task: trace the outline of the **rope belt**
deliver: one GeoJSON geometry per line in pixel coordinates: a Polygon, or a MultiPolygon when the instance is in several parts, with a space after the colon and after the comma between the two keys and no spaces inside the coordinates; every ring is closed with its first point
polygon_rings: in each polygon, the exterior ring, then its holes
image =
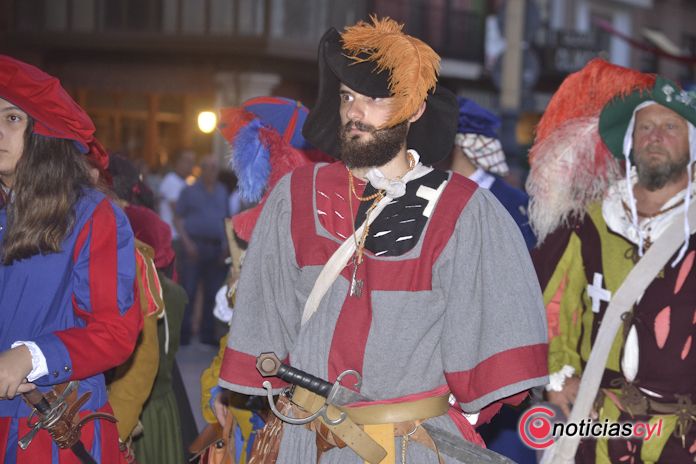
{"type": "Polygon", "coordinates": [[[660,403],[652,399],[649,399],[650,408],[656,412],[662,414],[669,414],[677,416],[677,423],[673,433],[675,437],[680,438],[682,442],[682,446],[685,447],[685,439],[696,419],[696,405],[691,400],[690,396],[686,395],[676,395],[678,403],[660,403]]]}
{"type": "MultiPolygon", "coordinates": [[[[673,433],[676,438],[680,438],[683,444],[685,444],[685,439],[693,424],[696,420],[696,405],[692,401],[690,395],[675,395],[677,403],[663,403],[646,396],[636,385],[625,381],[624,378],[612,380],[612,387],[620,389],[621,395],[616,406],[632,415],[643,415],[664,414],[675,415],[677,418],[677,423],[673,433]]],[[[614,402],[614,398],[610,397],[614,402]]]]}
{"type": "MultiPolygon", "coordinates": [[[[317,433],[318,460],[321,453],[335,447],[341,448],[348,446],[365,461],[371,464],[378,464],[386,460],[387,464],[395,461],[394,437],[402,436],[402,462],[405,461],[406,447],[410,439],[427,447],[437,454],[440,464],[444,463],[431,437],[420,425],[423,420],[445,414],[449,409],[449,393],[442,395],[403,403],[366,405],[357,407],[338,407],[330,406],[327,411],[330,418],[338,417],[341,411],[349,416],[337,426],[328,425],[320,418],[308,424],[308,428],[317,433]]],[[[292,412],[297,415],[306,417],[318,410],[325,404],[326,399],[300,387],[295,387],[290,404],[292,412]]]]}

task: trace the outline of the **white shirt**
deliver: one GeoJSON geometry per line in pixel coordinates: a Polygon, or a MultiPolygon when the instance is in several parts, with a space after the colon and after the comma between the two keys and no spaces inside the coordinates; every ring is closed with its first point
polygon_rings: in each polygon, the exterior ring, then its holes
{"type": "Polygon", "coordinates": [[[176,203],[182,191],[187,184],[179,175],[174,172],[166,174],[159,187],[160,198],[161,196],[159,211],[161,219],[169,225],[172,232],[172,239],[179,238],[173,221],[174,217],[174,212],[169,203],[176,203]]]}
{"type": "Polygon", "coordinates": [[[488,173],[479,167],[469,178],[471,180],[475,182],[482,188],[489,189],[495,180],[494,176],[488,173]]]}
{"type": "MultiPolygon", "coordinates": [[[[676,194],[662,206],[661,210],[670,210],[653,218],[640,218],[638,222],[639,232],[633,226],[630,215],[626,212],[622,203],[630,205],[625,178],[611,186],[602,204],[602,211],[603,217],[609,229],[637,245],[639,241],[639,233],[643,235],[643,239],[648,239],[654,243],[677,217],[681,218],[684,214],[684,204],[671,209],[675,204],[682,203],[686,195],[686,189],[676,194]]],[[[634,166],[631,173],[632,186],[636,184],[638,178],[634,166]]],[[[696,192],[696,188],[692,192],[692,198],[696,192]]]]}

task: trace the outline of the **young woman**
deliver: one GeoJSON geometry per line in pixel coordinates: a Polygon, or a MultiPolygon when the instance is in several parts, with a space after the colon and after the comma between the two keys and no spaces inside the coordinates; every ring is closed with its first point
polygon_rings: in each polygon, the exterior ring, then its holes
{"type": "MultiPolygon", "coordinates": [[[[20,395],[37,388],[43,393],[59,392],[70,381],[78,381],[77,394],[67,398],[67,403],[80,411],[75,416],[74,423],[92,413],[110,413],[102,372],[123,362],[132,352],[142,324],[142,316],[137,307],[134,282],[136,274],[133,234],[124,213],[93,185],[89,174],[90,164],[104,168],[107,157],[93,136],[94,125],[87,115],[68,95],[56,79],[36,68],[7,56],[0,55],[0,316],[0,441],[0,463],[79,463],[70,449],[60,449],[46,430],[38,431],[25,451],[18,447],[18,442],[29,430],[27,419],[33,410],[20,395]],[[84,404],[74,403],[84,395],[84,404]]],[[[106,419],[87,420],[81,431],[81,441],[96,462],[121,463],[116,425],[106,419]]]]}

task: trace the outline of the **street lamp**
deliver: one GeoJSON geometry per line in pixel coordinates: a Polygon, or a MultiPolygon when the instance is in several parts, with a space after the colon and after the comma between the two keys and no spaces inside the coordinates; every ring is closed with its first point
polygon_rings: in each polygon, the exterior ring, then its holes
{"type": "Polygon", "coordinates": [[[210,111],[203,111],[199,113],[197,120],[199,128],[203,133],[208,134],[214,131],[216,127],[217,123],[217,117],[215,113],[210,111]]]}

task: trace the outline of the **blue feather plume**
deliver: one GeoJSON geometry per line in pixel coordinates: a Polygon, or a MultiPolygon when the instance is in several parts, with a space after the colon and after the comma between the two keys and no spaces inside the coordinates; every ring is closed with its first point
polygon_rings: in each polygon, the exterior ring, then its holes
{"type": "Polygon", "coordinates": [[[247,202],[258,202],[264,194],[270,174],[271,167],[269,149],[260,139],[260,130],[263,126],[257,117],[247,125],[239,130],[231,148],[230,166],[235,172],[238,178],[238,184],[241,197],[247,202]]]}

